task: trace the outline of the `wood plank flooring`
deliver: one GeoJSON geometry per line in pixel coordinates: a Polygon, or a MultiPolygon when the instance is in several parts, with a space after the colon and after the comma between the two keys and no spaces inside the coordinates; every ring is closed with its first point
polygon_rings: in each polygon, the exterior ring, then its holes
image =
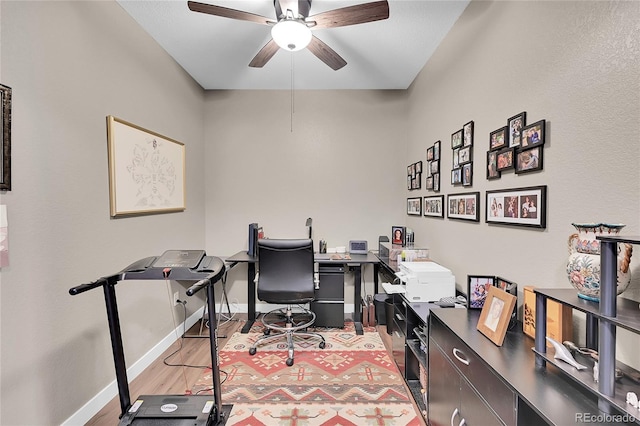
{"type": "MultiPolygon", "coordinates": [[[[184,338],[175,343],[129,384],[131,398],[133,399],[142,394],[154,395],[159,394],[184,394],[185,390],[193,385],[203,372],[201,368],[184,368],[166,365],[164,359],[178,349],[182,341],[182,356],[175,354],[166,362],[170,364],[183,364],[197,366],[210,366],[210,348],[208,338],[184,338]]],[[[113,426],[118,424],[120,412],[119,398],[116,396],[88,422],[86,426],[113,426]]],[[[218,329],[219,341],[219,348],[223,347],[234,332],[239,331],[244,324],[247,314],[243,315],[237,315],[235,320],[220,323],[218,329]]],[[[387,349],[391,355],[391,337],[386,332],[386,326],[378,326],[378,331],[387,349]]],[[[197,323],[188,331],[186,335],[197,335],[201,325],[197,323]]],[[[208,334],[208,329],[204,328],[203,334],[208,334]]],[[[420,415],[421,425],[426,426],[420,415]]],[[[408,387],[406,392],[410,395],[408,387]]]]}

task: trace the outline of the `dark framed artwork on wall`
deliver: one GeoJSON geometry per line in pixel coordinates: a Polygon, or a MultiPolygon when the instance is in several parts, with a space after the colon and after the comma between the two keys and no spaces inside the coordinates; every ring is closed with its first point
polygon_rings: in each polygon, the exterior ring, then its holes
{"type": "Polygon", "coordinates": [[[410,215],[421,216],[422,212],[421,213],[422,197],[413,197],[411,198],[407,198],[407,214],[410,215]]]}
{"type": "Polygon", "coordinates": [[[508,147],[507,132],[507,128],[506,126],[499,129],[490,132],[490,145],[489,150],[499,150],[508,147]]]}
{"type": "Polygon", "coordinates": [[[11,121],[12,99],[12,90],[10,87],[0,84],[0,101],[2,108],[0,115],[1,126],[2,130],[1,135],[2,141],[0,149],[0,190],[11,190],[11,121]]]}
{"type": "Polygon", "coordinates": [[[487,171],[486,176],[487,180],[498,179],[501,177],[501,172],[497,170],[497,151],[487,151],[487,171]]]}
{"type": "Polygon", "coordinates": [[[447,218],[452,219],[479,222],[479,212],[480,208],[479,203],[479,192],[472,192],[470,193],[448,194],[447,199],[447,218]]]}
{"type": "Polygon", "coordinates": [[[486,215],[485,222],[489,223],[540,228],[546,228],[546,200],[547,186],[540,186],[488,191],[486,193],[486,215]]]}
{"type": "Polygon", "coordinates": [[[462,185],[465,186],[472,186],[473,168],[473,163],[467,163],[462,166],[462,185]]]}
{"type": "Polygon", "coordinates": [[[527,148],[536,146],[540,145],[544,145],[545,141],[545,128],[546,122],[544,119],[527,126],[523,127],[521,134],[521,141],[520,148],[527,148]]]}
{"type": "Polygon", "coordinates": [[[424,216],[431,217],[435,217],[444,218],[444,195],[435,195],[433,196],[425,196],[424,199],[423,208],[424,216]]]}
{"type": "Polygon", "coordinates": [[[464,125],[463,128],[463,146],[468,147],[473,146],[474,122],[470,121],[464,125]]]}
{"type": "Polygon", "coordinates": [[[452,134],[451,139],[451,148],[454,149],[462,147],[463,143],[463,129],[461,129],[452,134]]]}
{"type": "Polygon", "coordinates": [[[514,148],[507,148],[497,152],[497,171],[502,171],[514,168],[514,148]]]}
{"type": "Polygon", "coordinates": [[[516,154],[515,173],[520,174],[527,173],[535,171],[542,170],[543,166],[543,146],[541,145],[530,148],[517,150],[516,154]]]}
{"type": "Polygon", "coordinates": [[[522,112],[509,118],[507,122],[507,126],[509,134],[508,143],[508,147],[516,147],[520,146],[521,142],[521,132],[526,122],[526,112],[522,112]]]}

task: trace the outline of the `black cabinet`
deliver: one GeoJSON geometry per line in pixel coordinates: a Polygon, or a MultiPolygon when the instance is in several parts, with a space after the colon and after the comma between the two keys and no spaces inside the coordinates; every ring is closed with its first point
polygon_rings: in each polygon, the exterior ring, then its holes
{"type": "Polygon", "coordinates": [[[315,326],[322,327],[327,327],[344,328],[344,277],[345,269],[344,265],[329,265],[319,264],[319,281],[315,293],[315,300],[310,303],[310,308],[316,315],[315,326]]]}

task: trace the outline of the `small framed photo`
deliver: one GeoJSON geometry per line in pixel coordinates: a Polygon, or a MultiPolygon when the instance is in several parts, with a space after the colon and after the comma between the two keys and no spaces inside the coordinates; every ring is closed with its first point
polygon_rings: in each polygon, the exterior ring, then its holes
{"type": "Polygon", "coordinates": [[[422,171],[422,161],[417,161],[419,162],[415,163],[415,172],[417,173],[421,173],[422,171]]]}
{"type": "Polygon", "coordinates": [[[406,228],[402,226],[392,226],[392,245],[400,245],[404,246],[405,242],[405,238],[404,238],[406,230],[406,228]]]}
{"type": "Polygon", "coordinates": [[[508,134],[509,135],[508,144],[509,147],[516,147],[520,146],[521,142],[521,132],[526,122],[526,112],[522,112],[509,118],[507,122],[508,134]]]}
{"type": "Polygon", "coordinates": [[[500,151],[497,151],[497,166],[496,170],[501,171],[510,169],[514,168],[514,148],[506,148],[500,151]]]}
{"type": "Polygon", "coordinates": [[[472,221],[479,222],[479,212],[480,208],[479,203],[479,192],[471,192],[473,193],[449,194],[447,197],[448,212],[447,217],[451,219],[472,221]]]}
{"type": "Polygon", "coordinates": [[[439,173],[439,164],[440,162],[436,160],[430,162],[430,170],[432,174],[439,173]]]}
{"type": "Polygon", "coordinates": [[[462,185],[465,186],[472,186],[473,164],[474,163],[467,163],[463,165],[462,170],[462,185]]]}
{"type": "Polygon", "coordinates": [[[472,147],[470,146],[468,147],[464,147],[459,149],[458,154],[459,159],[458,160],[458,164],[461,165],[472,161],[471,158],[471,153],[472,147]]]}
{"type": "Polygon", "coordinates": [[[453,157],[452,168],[458,168],[460,164],[459,161],[459,154],[460,148],[458,148],[453,150],[453,157]]]}
{"type": "Polygon", "coordinates": [[[539,145],[531,148],[517,150],[516,154],[515,173],[520,174],[541,170],[543,167],[543,146],[539,145]]]}
{"type": "Polygon", "coordinates": [[[463,143],[463,129],[461,129],[452,134],[451,139],[451,148],[454,149],[462,147],[463,143]]]}
{"type": "Polygon", "coordinates": [[[516,295],[517,295],[517,285],[514,283],[504,279],[500,277],[496,277],[495,282],[495,286],[504,291],[511,294],[516,295]]]}
{"type": "Polygon", "coordinates": [[[468,146],[472,146],[473,144],[474,122],[470,121],[464,125],[463,128],[463,146],[467,147],[468,146]]]}
{"type": "Polygon", "coordinates": [[[431,148],[430,146],[427,150],[426,158],[428,162],[433,160],[434,158],[434,150],[433,145],[431,148]]]}
{"type": "Polygon", "coordinates": [[[440,160],[441,141],[437,141],[434,143],[433,150],[433,159],[436,160],[440,160]]]}
{"type": "Polygon", "coordinates": [[[411,198],[407,198],[407,214],[410,215],[421,216],[422,213],[421,208],[422,202],[422,198],[420,197],[415,197],[411,198]]]}
{"type": "Polygon", "coordinates": [[[428,175],[425,181],[425,189],[430,190],[432,190],[434,185],[433,182],[433,175],[429,176],[428,175]]]}
{"type": "Polygon", "coordinates": [[[546,198],[547,186],[540,186],[489,191],[486,192],[486,223],[490,223],[539,228],[545,229],[546,225],[546,198]]]}
{"type": "Polygon", "coordinates": [[[499,129],[490,132],[490,145],[489,150],[499,150],[508,147],[507,132],[507,128],[506,126],[499,129]]]}
{"type": "Polygon", "coordinates": [[[487,171],[486,176],[487,180],[499,179],[501,176],[501,172],[497,170],[497,151],[487,151],[487,171]]]}
{"type": "Polygon", "coordinates": [[[425,196],[424,199],[423,208],[424,216],[431,217],[437,217],[444,218],[444,195],[436,195],[434,196],[425,196]]]}
{"type": "Polygon", "coordinates": [[[439,192],[440,190],[440,173],[434,173],[433,176],[433,191],[439,192]]]}
{"type": "Polygon", "coordinates": [[[467,308],[472,309],[482,309],[488,294],[490,288],[494,286],[496,281],[494,276],[478,275],[467,275],[467,308]]]}
{"type": "Polygon", "coordinates": [[[530,125],[523,127],[521,134],[521,141],[520,148],[527,148],[540,145],[544,145],[545,141],[545,121],[544,119],[530,125]]]}
{"type": "Polygon", "coordinates": [[[451,184],[453,185],[457,185],[462,183],[462,173],[461,168],[454,168],[451,172],[451,184]]]}
{"type": "Polygon", "coordinates": [[[489,338],[492,342],[498,346],[502,346],[504,339],[516,301],[516,297],[501,290],[496,287],[491,287],[487,296],[478,321],[477,330],[489,338]]]}

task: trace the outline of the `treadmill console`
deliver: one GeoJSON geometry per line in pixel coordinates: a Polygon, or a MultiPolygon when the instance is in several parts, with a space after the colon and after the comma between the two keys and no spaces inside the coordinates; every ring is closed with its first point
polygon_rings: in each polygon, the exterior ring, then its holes
{"type": "Polygon", "coordinates": [[[205,255],[205,250],[167,250],[153,263],[152,267],[163,268],[175,268],[182,267],[192,269],[197,268],[205,255]]]}

